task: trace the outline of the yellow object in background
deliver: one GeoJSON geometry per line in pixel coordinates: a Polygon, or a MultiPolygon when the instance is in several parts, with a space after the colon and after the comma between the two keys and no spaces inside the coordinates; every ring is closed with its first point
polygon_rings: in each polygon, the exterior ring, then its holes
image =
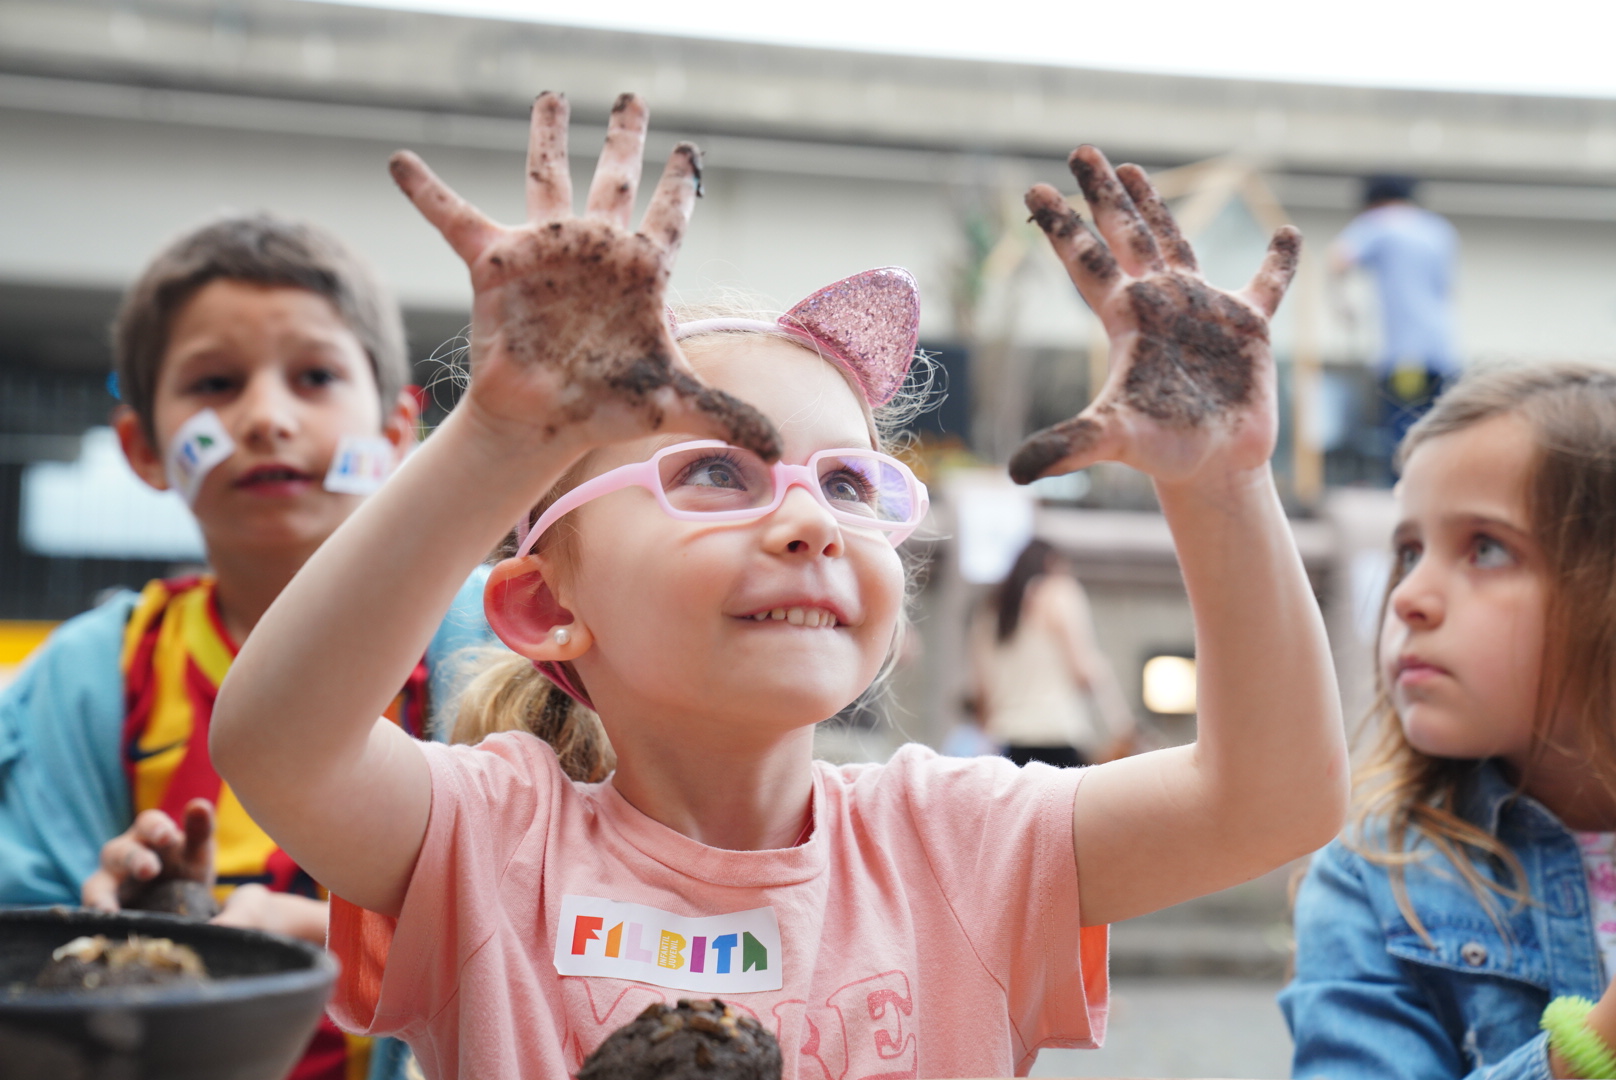
{"type": "Polygon", "coordinates": [[[52,621],[0,621],[0,688],[13,680],[28,657],[59,624],[52,621]]]}

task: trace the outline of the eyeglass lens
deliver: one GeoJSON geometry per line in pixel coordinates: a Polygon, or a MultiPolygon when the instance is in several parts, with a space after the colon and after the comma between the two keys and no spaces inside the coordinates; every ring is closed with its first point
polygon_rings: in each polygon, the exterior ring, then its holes
{"type": "MultiPolygon", "coordinates": [[[[773,471],[751,452],[733,447],[703,447],[666,454],[658,463],[660,480],[669,504],[678,510],[696,513],[716,513],[760,508],[770,504],[775,496],[773,471]]],[[[880,454],[854,452],[822,456],[815,462],[820,491],[835,511],[848,515],[890,522],[909,522],[915,510],[914,496],[905,477],[891,461],[880,454]]]]}

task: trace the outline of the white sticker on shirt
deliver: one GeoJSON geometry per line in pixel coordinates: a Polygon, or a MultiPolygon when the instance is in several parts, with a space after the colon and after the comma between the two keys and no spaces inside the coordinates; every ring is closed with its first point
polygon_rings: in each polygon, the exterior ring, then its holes
{"type": "Polygon", "coordinates": [[[360,495],[372,494],[380,488],[394,469],[395,461],[395,447],[386,439],[379,436],[358,436],[348,435],[341,438],[324,482],[325,489],[336,493],[360,495]]]}
{"type": "Polygon", "coordinates": [[[564,895],[553,960],[558,974],[626,979],[664,987],[718,995],[777,990],[783,987],[781,936],[774,911],[768,907],[708,917],[683,917],[650,907],[586,896],[564,895]]]}
{"type": "Polygon", "coordinates": [[[207,473],[234,454],[236,446],[214,410],[208,408],[196,413],[176,431],[170,444],[165,464],[169,485],[180,493],[188,505],[194,504],[207,473]]]}

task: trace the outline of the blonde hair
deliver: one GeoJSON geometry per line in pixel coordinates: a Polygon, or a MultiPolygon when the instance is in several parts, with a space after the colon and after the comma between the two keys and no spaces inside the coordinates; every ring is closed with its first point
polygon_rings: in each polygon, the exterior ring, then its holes
{"type": "MultiPolygon", "coordinates": [[[[615,756],[600,718],[545,677],[526,658],[491,648],[471,660],[476,669],[459,698],[449,737],[453,743],[477,743],[492,733],[524,730],[551,744],[569,778],[590,783],[603,779],[615,766],[615,756]]],[[[919,353],[906,386],[890,403],[871,411],[857,385],[852,385],[880,450],[900,454],[908,445],[903,426],[927,407],[936,368],[924,353],[919,353]]],[[[908,627],[908,603],[916,588],[918,562],[905,554],[905,600],[888,657],[860,702],[880,693],[889,678],[908,627]]],[[[763,314],[754,306],[733,302],[678,311],[681,323],[701,318],[760,318],[770,322],[778,314],[763,314]]],[[[532,509],[527,521],[535,521],[550,505],[588,477],[593,454],[585,454],[532,509]]],[[[564,519],[539,539],[537,550],[550,550],[566,564],[576,535],[564,519]]],[[[752,332],[729,331],[694,337],[680,344],[687,355],[698,355],[716,343],[752,332]]],[[[501,544],[492,561],[514,556],[519,539],[513,533],[501,544]]],[[[566,672],[579,688],[585,684],[570,662],[566,672]]]]}
{"type": "MultiPolygon", "coordinates": [[[[1529,782],[1531,765],[1550,744],[1550,722],[1561,717],[1604,789],[1616,793],[1616,570],[1616,371],[1591,365],[1559,364],[1498,370],[1466,378],[1439,399],[1433,409],[1410,430],[1397,454],[1400,465],[1428,441],[1503,415],[1518,416],[1530,426],[1537,451],[1528,488],[1528,520],[1547,567],[1547,600],[1541,674],[1533,725],[1533,744],[1522,786],[1529,782]]],[[[1377,697],[1370,716],[1382,732],[1360,775],[1349,843],[1366,858],[1389,867],[1398,908],[1423,937],[1429,939],[1408,898],[1403,871],[1428,853],[1410,850],[1410,842],[1422,840],[1450,861],[1497,921],[1495,902],[1499,897],[1520,904],[1530,899],[1520,861],[1496,836],[1459,816],[1456,808],[1465,783],[1475,775],[1475,762],[1433,757],[1416,750],[1406,739],[1377,663],[1377,697]],[[1371,844],[1372,822],[1384,823],[1382,841],[1371,844]],[[1496,878],[1479,870],[1477,858],[1501,872],[1496,878]]],[[[1382,623],[1400,575],[1393,574],[1382,602],[1382,623]]]]}

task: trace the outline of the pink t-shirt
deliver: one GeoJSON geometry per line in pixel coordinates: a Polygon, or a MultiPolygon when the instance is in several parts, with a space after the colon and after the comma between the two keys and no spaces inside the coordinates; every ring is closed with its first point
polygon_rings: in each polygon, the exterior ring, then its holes
{"type": "Polygon", "coordinates": [[[609,1034],[654,1001],[718,996],[751,1013],[780,1038],[787,1080],[1024,1075],[1042,1046],[1094,1047],[1103,1039],[1108,1002],[1107,927],[1080,928],[1072,828],[1074,796],[1083,772],[990,759],[945,759],[918,745],[903,747],[887,765],[815,766],[813,835],[794,849],[734,851],[706,847],[641,814],[608,783],[584,785],[566,779],[548,745],[526,734],[505,733],[472,748],[427,744],[433,799],[426,835],[397,921],[333,898],[329,945],[344,962],[331,1012],[346,1028],[406,1038],[429,1076],[561,1080],[609,1034]]]}

